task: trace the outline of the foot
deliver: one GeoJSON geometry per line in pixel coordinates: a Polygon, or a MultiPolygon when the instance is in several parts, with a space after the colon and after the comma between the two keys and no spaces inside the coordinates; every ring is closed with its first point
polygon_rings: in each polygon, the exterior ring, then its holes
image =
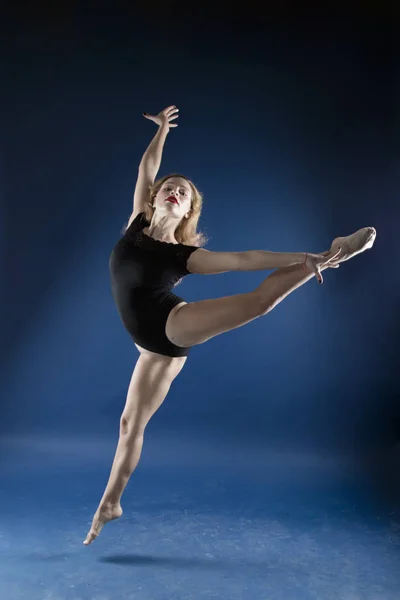
{"type": "Polygon", "coordinates": [[[372,247],[376,237],[376,230],[372,227],[364,227],[351,235],[344,237],[339,237],[334,239],[331,246],[331,251],[338,250],[341,246],[341,251],[337,260],[332,264],[338,264],[348,260],[358,254],[372,247]]]}
{"type": "Polygon", "coordinates": [[[94,541],[94,540],[99,534],[101,530],[108,521],[114,520],[120,517],[123,513],[122,509],[120,504],[107,505],[99,506],[94,516],[92,523],[91,528],[83,544],[88,545],[94,541]]]}

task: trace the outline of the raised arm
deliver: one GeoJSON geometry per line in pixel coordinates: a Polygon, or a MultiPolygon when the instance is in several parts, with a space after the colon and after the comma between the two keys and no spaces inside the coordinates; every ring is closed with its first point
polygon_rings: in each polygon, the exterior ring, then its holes
{"type": "Polygon", "coordinates": [[[146,118],[156,123],[159,127],[157,132],[144,153],[139,166],[138,175],[133,198],[133,211],[129,220],[128,226],[139,213],[144,211],[149,198],[149,186],[153,184],[160,168],[164,143],[171,127],[178,127],[170,121],[177,118],[179,110],[174,106],[170,106],[165,109],[155,116],[143,113],[146,118]]]}

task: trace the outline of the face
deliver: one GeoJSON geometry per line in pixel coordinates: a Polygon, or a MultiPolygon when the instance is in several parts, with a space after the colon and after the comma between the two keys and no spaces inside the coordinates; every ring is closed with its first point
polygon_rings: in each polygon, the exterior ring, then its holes
{"type": "Polygon", "coordinates": [[[189,183],[184,178],[178,177],[171,177],[164,182],[156,196],[154,203],[156,210],[163,214],[170,213],[177,217],[184,217],[190,210],[191,206],[192,192],[189,183]]]}

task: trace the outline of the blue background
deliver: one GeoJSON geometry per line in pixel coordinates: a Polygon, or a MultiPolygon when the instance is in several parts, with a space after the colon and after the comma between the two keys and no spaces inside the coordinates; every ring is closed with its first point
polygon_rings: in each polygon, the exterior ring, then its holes
{"type": "MultiPolygon", "coordinates": [[[[6,384],[1,429],[4,433],[79,434],[108,435],[115,429],[137,352],[120,324],[109,290],[108,257],[130,215],[138,164],[157,127],[140,116],[143,110],[154,114],[172,102],[180,108],[179,127],[169,133],[159,176],[178,170],[194,180],[205,196],[200,226],[210,238],[207,248],[216,251],[253,249],[318,252],[328,249],[333,238],[373,224],[379,233],[373,250],[343,265],[338,271],[327,271],[322,288],[313,279],[266,317],[195,348],[172,392],[150,426],[176,434],[206,428],[208,435],[257,438],[261,445],[331,444],[335,448],[376,439],[396,408],[399,279],[396,229],[400,211],[395,195],[393,147],[394,99],[389,66],[379,62],[379,39],[364,39],[343,27],[334,32],[316,31],[312,39],[277,31],[242,36],[239,47],[235,36],[219,30],[206,44],[193,42],[190,27],[180,23],[139,32],[134,27],[128,39],[99,33],[86,36],[65,26],[64,36],[37,31],[14,40],[11,84],[7,95],[6,200],[7,300],[2,381],[6,384]]],[[[178,290],[188,302],[254,290],[268,273],[256,272],[187,277],[178,290]]]]}
{"type": "MultiPolygon", "coordinates": [[[[0,426],[3,469],[13,471],[19,465],[30,474],[38,463],[87,465],[88,474],[99,468],[100,478],[91,493],[87,516],[100,498],[118,437],[119,419],[138,352],[120,322],[110,292],[108,257],[129,217],[138,164],[157,127],[140,115],[144,111],[154,114],[172,103],[180,108],[179,126],[168,135],[159,176],[178,170],[193,179],[205,196],[199,227],[209,236],[208,249],[216,251],[258,249],[287,252],[328,250],[334,237],[347,235],[366,225],[378,229],[374,248],[333,270],[324,271],[324,286],[312,279],[265,317],[194,348],[166,400],[148,426],[139,470],[167,466],[242,468],[261,477],[269,464],[311,467],[329,461],[344,472],[364,473],[374,495],[387,503],[399,485],[393,461],[399,441],[399,239],[398,164],[395,143],[398,114],[394,61],[389,44],[390,32],[382,21],[341,19],[289,19],[282,13],[268,20],[230,8],[234,12],[190,19],[181,4],[141,6],[109,13],[100,7],[95,16],[66,4],[41,15],[26,7],[8,36],[7,83],[4,96],[3,213],[4,274],[1,372],[2,404],[0,426]]],[[[269,273],[259,271],[187,276],[176,290],[187,302],[245,292],[256,288],[269,273]]]]}

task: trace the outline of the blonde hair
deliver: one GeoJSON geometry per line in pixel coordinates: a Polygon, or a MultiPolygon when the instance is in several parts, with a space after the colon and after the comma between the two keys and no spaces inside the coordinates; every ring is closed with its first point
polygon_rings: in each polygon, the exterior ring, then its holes
{"type": "Polygon", "coordinates": [[[193,182],[183,175],[176,173],[172,173],[161,178],[154,182],[149,188],[149,200],[146,204],[145,212],[145,216],[148,221],[151,221],[155,211],[152,204],[158,192],[166,181],[171,178],[176,177],[183,178],[190,186],[192,194],[190,213],[188,218],[183,217],[175,232],[176,240],[180,243],[200,247],[205,245],[208,241],[208,237],[202,232],[197,230],[198,222],[201,214],[203,203],[203,195],[197,188],[193,182]]]}

